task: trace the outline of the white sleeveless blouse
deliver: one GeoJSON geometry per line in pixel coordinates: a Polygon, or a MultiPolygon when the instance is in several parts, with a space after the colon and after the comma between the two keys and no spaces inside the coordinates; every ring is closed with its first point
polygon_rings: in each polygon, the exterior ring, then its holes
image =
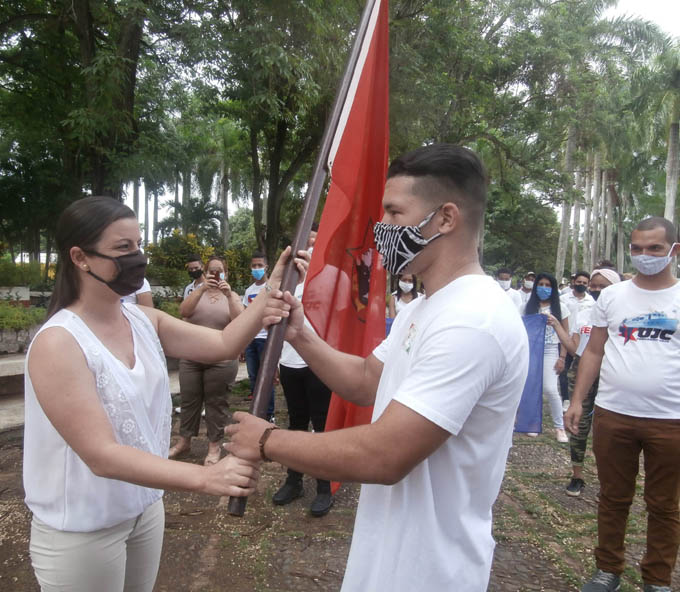
{"type": "MultiPolygon", "coordinates": [[[[149,506],[161,498],[163,491],[116,480],[96,476],[62,438],[44,413],[38,401],[28,372],[29,348],[25,369],[25,421],[23,474],[27,505],[37,518],[57,530],[87,532],[109,527],[139,515],[149,506]]],[[[167,459],[171,425],[171,402],[165,357],[155,329],[145,314],[132,304],[122,304],[123,311],[131,326],[134,344],[135,366],[130,370],[104,346],[79,316],[63,308],[46,322],[38,334],[49,327],[62,327],[71,333],[84,353],[88,367],[95,376],[97,395],[111,423],[116,441],[167,459]]],[[[80,417],[74,416],[73,421],[81,421],[80,417]]]]}

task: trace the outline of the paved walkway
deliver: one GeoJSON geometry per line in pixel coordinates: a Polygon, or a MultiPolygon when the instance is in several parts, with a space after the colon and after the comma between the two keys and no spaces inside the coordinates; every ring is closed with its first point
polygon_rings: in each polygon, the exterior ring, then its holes
{"type": "Polygon", "coordinates": [[[0,377],[14,376],[15,375],[23,374],[25,354],[11,354],[0,356],[0,377]]]}
{"type": "MultiPolygon", "coordinates": [[[[17,393],[5,394],[0,394],[0,431],[14,429],[23,426],[24,416],[24,399],[23,392],[17,393]]],[[[24,361],[24,354],[0,356],[0,380],[23,375],[24,361]]],[[[176,395],[180,393],[179,384],[179,374],[178,370],[173,370],[169,372],[171,395],[176,395]]],[[[248,377],[245,363],[240,363],[236,381],[244,380],[248,377]]]]}

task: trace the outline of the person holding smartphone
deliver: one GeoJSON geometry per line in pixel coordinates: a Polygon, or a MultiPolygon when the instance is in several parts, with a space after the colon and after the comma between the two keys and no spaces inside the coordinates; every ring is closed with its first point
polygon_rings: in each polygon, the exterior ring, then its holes
{"type": "MultiPolygon", "coordinates": [[[[180,363],[179,373],[181,402],[180,407],[180,435],[178,440],[169,452],[169,457],[174,459],[189,455],[191,448],[191,438],[198,435],[203,407],[205,406],[205,418],[208,440],[208,452],[203,463],[208,466],[215,464],[220,460],[220,445],[229,415],[228,394],[234,384],[238,370],[238,359],[226,360],[216,363],[208,364],[182,359],[180,363]]],[[[232,291],[227,281],[227,269],[224,260],[214,255],[208,261],[205,281],[188,294],[180,307],[182,318],[190,323],[219,330],[223,329],[244,310],[239,295],[232,291]]]]}

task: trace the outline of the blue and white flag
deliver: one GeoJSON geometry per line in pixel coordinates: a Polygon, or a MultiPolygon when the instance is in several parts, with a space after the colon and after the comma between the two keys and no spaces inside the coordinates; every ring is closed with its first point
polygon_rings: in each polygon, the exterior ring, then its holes
{"type": "Polygon", "coordinates": [[[547,316],[542,314],[522,316],[528,334],[530,355],[528,374],[517,413],[514,431],[525,433],[542,433],[542,401],[543,379],[543,363],[545,335],[547,316]]]}

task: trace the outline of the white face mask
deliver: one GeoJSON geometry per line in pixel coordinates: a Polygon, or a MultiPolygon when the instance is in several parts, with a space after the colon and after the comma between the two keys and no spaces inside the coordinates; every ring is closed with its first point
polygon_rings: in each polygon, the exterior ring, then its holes
{"type": "Polygon", "coordinates": [[[650,255],[631,255],[631,263],[642,275],[656,275],[665,269],[670,263],[672,258],[671,253],[674,247],[678,243],[673,243],[667,255],[659,257],[650,255]]]}
{"type": "Polygon", "coordinates": [[[524,288],[528,290],[529,290],[533,289],[534,283],[533,281],[524,280],[524,288]]]}
{"type": "Polygon", "coordinates": [[[410,282],[399,281],[399,286],[402,292],[405,293],[410,293],[413,289],[413,284],[414,283],[410,282]]]}
{"type": "Polygon", "coordinates": [[[497,281],[501,288],[505,291],[509,290],[511,286],[511,280],[502,280],[498,279],[497,281]]]}

